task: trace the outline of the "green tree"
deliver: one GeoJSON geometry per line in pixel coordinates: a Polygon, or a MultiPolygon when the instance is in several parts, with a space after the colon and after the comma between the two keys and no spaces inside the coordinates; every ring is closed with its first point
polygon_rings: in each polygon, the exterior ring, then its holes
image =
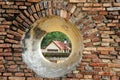
{"type": "Polygon", "coordinates": [[[71,41],[69,39],[64,33],[60,32],[50,32],[52,33],[48,33],[43,39],[41,44],[41,48],[44,48],[48,45],[54,40],[57,40],[63,42],[66,40],[69,44],[71,48],[71,41]]]}

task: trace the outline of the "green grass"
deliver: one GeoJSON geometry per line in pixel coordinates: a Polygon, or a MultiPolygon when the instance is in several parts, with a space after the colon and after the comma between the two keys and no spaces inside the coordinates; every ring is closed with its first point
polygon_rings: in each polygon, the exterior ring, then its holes
{"type": "Polygon", "coordinates": [[[48,52],[50,53],[43,53],[43,56],[46,57],[67,57],[71,54],[69,53],[52,53],[48,52]]]}

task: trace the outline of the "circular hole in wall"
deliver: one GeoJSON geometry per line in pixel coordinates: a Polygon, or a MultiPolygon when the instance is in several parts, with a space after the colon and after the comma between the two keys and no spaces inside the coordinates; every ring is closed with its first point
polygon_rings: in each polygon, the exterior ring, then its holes
{"type": "Polygon", "coordinates": [[[49,17],[45,17],[41,18],[32,24],[31,27],[25,34],[22,41],[23,45],[22,47],[24,51],[23,50],[22,58],[23,56],[23,60],[27,65],[27,66],[35,72],[38,76],[43,77],[51,78],[64,76],[65,74],[69,73],[73,70],[74,70],[77,65],[80,64],[81,59],[82,59],[83,41],[82,36],[76,26],[67,20],[58,16],[47,16],[49,17]],[[56,63],[48,61],[43,55],[42,52],[41,47],[42,41],[47,34],[54,32],[56,32],[56,31],[64,34],[70,39],[72,46],[72,50],[68,58],[67,58],[62,62],[56,64],[56,63]]]}
{"type": "Polygon", "coordinates": [[[43,56],[48,60],[52,62],[57,63],[63,62],[66,58],[68,58],[72,50],[72,46],[71,41],[67,36],[67,35],[64,34],[64,33],[56,31],[48,33],[47,33],[42,40],[41,44],[41,48],[43,56]]]}

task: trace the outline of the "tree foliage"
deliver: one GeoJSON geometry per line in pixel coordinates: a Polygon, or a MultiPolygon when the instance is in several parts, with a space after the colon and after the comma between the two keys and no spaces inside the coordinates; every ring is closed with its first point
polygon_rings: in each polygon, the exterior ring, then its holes
{"type": "Polygon", "coordinates": [[[48,45],[54,40],[57,40],[63,42],[66,40],[69,44],[71,48],[71,41],[69,39],[64,33],[60,32],[50,32],[52,33],[48,33],[43,39],[41,44],[41,48],[44,48],[48,45]]]}

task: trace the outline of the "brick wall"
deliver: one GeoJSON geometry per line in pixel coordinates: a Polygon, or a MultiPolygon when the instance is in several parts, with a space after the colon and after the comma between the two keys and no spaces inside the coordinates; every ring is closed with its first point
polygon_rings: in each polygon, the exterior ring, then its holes
{"type": "Polygon", "coordinates": [[[0,0],[0,80],[120,80],[120,0],[0,0]],[[69,74],[65,75],[64,77],[52,79],[40,78],[31,70],[26,68],[27,67],[22,60],[22,56],[21,39],[23,34],[30,28],[31,24],[35,22],[37,20],[42,17],[48,16],[50,15],[57,15],[62,17],[71,22],[77,26],[79,30],[81,30],[84,40],[84,48],[82,61],[80,65],[75,70],[69,74]]]}

